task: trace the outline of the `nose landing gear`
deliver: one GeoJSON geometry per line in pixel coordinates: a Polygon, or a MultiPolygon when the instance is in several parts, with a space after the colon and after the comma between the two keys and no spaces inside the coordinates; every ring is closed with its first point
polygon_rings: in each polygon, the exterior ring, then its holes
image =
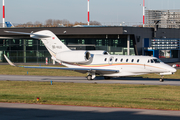
{"type": "Polygon", "coordinates": [[[161,76],[160,81],[160,82],[164,82],[164,76],[161,76]]]}

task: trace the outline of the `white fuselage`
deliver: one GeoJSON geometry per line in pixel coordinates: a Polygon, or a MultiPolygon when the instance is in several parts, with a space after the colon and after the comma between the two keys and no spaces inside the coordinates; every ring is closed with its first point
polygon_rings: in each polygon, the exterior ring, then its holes
{"type": "Polygon", "coordinates": [[[128,76],[145,74],[152,73],[160,73],[165,75],[168,74],[172,74],[176,72],[176,69],[158,60],[157,58],[148,56],[134,56],[116,55],[104,55],[94,54],[92,60],[92,62],[88,64],[73,64],[63,63],[65,66],[73,68],[88,68],[105,69],[109,69],[116,70],[120,71],[118,73],[108,74],[102,74],[100,75],[107,76],[115,77],[124,76],[128,76]]]}

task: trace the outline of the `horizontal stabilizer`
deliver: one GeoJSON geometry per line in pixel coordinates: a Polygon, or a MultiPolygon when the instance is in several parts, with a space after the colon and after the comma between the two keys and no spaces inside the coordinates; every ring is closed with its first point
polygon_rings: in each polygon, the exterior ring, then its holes
{"type": "Polygon", "coordinates": [[[20,32],[10,31],[5,31],[3,32],[9,33],[22,34],[26,35],[30,35],[30,37],[42,38],[51,37],[51,36],[39,34],[34,34],[33,32],[31,33],[20,32]]]}
{"type": "Polygon", "coordinates": [[[4,55],[4,56],[8,63],[12,66],[17,66],[14,64],[9,60],[5,54],[4,55]]]}

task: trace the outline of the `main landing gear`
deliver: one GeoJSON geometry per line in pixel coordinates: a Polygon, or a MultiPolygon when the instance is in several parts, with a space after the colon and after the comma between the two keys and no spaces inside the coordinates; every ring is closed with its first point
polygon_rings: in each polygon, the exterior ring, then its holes
{"type": "Polygon", "coordinates": [[[160,81],[160,82],[164,82],[164,76],[161,76],[160,81]]]}
{"type": "Polygon", "coordinates": [[[92,77],[92,75],[88,75],[87,78],[87,80],[93,80],[92,77]]]}
{"type": "Polygon", "coordinates": [[[87,79],[88,80],[94,80],[96,76],[95,73],[90,73],[92,74],[88,74],[87,79]]]}

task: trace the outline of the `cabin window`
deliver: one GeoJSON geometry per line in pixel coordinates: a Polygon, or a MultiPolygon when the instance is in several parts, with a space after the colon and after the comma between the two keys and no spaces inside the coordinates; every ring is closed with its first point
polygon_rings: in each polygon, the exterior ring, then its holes
{"type": "Polygon", "coordinates": [[[149,61],[149,59],[147,63],[151,62],[149,61]]]}
{"type": "Polygon", "coordinates": [[[139,59],[138,58],[137,63],[139,63],[139,59]]]}
{"type": "Polygon", "coordinates": [[[155,63],[154,62],[151,58],[151,63],[155,63]]]}
{"type": "Polygon", "coordinates": [[[110,58],[110,61],[112,61],[112,58],[110,58]]]}
{"type": "Polygon", "coordinates": [[[134,62],[134,60],[133,58],[131,62],[134,62]]]}
{"type": "Polygon", "coordinates": [[[105,58],[104,61],[107,61],[107,58],[105,58]]]}
{"type": "Polygon", "coordinates": [[[121,59],[121,62],[123,62],[123,59],[121,59]]]}
{"type": "Polygon", "coordinates": [[[128,59],[126,59],[126,62],[128,62],[128,59]]]}
{"type": "Polygon", "coordinates": [[[116,57],[115,61],[116,63],[118,59],[116,57]]]}

